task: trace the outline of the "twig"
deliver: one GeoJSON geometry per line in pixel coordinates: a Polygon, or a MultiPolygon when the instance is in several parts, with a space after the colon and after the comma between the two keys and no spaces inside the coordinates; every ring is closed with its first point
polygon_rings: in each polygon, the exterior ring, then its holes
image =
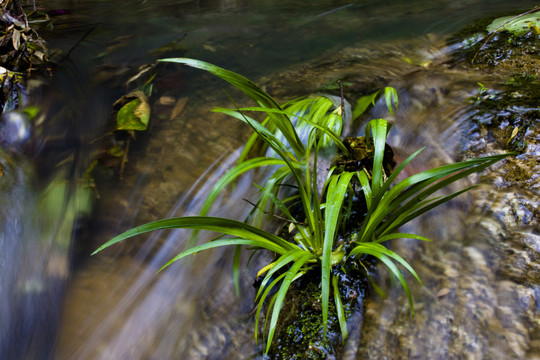
{"type": "Polygon", "coordinates": [[[341,112],[342,120],[344,117],[344,111],[345,113],[344,104],[344,94],[343,85],[341,80],[338,80],[338,83],[340,88],[341,106],[341,112]]]}
{"type": "Polygon", "coordinates": [[[97,28],[95,26],[91,28],[77,41],[61,59],[57,62],[55,66],[57,66],[68,58],[71,54],[81,43],[83,41],[97,28]]]}
{"type": "Polygon", "coordinates": [[[128,137],[126,147],[124,150],[124,152],[122,158],[120,170],[120,180],[123,180],[123,176],[125,165],[127,161],[127,158],[129,150],[131,139],[131,137],[128,137]]]}
{"type": "Polygon", "coordinates": [[[242,199],[254,207],[262,211],[266,214],[274,217],[278,219],[292,223],[296,225],[304,226],[308,226],[308,224],[302,222],[298,222],[284,217],[280,216],[264,210],[262,210],[255,204],[249,200],[245,198],[242,199]]]}

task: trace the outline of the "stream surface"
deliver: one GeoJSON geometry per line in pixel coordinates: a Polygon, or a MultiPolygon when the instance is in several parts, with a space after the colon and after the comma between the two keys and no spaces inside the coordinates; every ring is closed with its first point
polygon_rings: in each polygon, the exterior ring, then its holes
{"type": "MultiPolygon", "coordinates": [[[[428,146],[409,172],[461,160],[465,151],[487,155],[492,149],[483,149],[466,121],[473,112],[467,99],[478,94],[478,82],[495,87],[499,84],[493,75],[419,65],[446,56],[445,36],[480,18],[525,10],[532,5],[530,1],[484,0],[454,1],[299,1],[279,0],[165,1],[75,1],[49,0],[41,5],[57,12],[41,36],[68,55],[28,101],[43,108],[45,131],[38,135],[30,152],[0,154],[3,176],[0,212],[0,290],[4,299],[0,305],[0,359],[261,359],[261,347],[253,340],[253,283],[256,265],[241,272],[241,296],[234,295],[230,249],[202,253],[188,261],[156,274],[163,263],[183,249],[189,234],[180,230],[139,237],[90,257],[92,251],[114,235],[133,226],[166,217],[195,214],[216,180],[233,164],[249,131],[239,123],[210,111],[215,106],[232,107],[221,89],[225,88],[241,106],[251,104],[231,88],[203,72],[160,64],[149,129],[133,139],[121,181],[117,170],[102,170],[94,175],[99,195],[79,184],[106,131],[113,102],[130,90],[123,83],[142,66],[162,57],[189,57],[208,61],[256,80],[280,100],[317,92],[343,77],[370,90],[383,86],[396,86],[400,96],[400,107],[389,142],[402,159],[423,146],[428,146]]],[[[481,187],[410,225],[407,231],[434,239],[428,245],[405,241],[396,246],[424,280],[424,288],[412,282],[417,316],[412,320],[399,284],[384,283],[389,296],[385,301],[375,296],[368,300],[362,339],[346,359],[503,359],[540,358],[540,285],[537,262],[540,249],[538,222],[538,179],[501,190],[491,183],[501,184],[496,175],[491,178],[476,177],[461,185],[482,182],[481,187]],[[493,230],[503,245],[493,244],[493,230]],[[512,260],[522,264],[511,272],[512,260]]],[[[255,197],[251,179],[245,179],[221,200],[213,214],[241,220],[249,208],[242,199],[255,197]]],[[[383,106],[377,105],[371,115],[378,116],[383,106]]],[[[360,126],[352,126],[352,135],[359,133],[360,126]]]]}

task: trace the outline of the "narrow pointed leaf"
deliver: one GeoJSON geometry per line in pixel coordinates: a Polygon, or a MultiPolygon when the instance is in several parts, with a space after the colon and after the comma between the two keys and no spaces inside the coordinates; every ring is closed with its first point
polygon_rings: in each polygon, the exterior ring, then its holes
{"type": "Polygon", "coordinates": [[[342,340],[343,344],[348,335],[347,326],[347,321],[344,310],[340,295],[338,286],[337,277],[333,275],[332,279],[332,283],[334,298],[335,305],[341,332],[342,340]]]}
{"type": "Polygon", "coordinates": [[[260,286],[255,299],[257,300],[261,294],[262,290],[271,279],[274,274],[285,266],[292,262],[296,262],[299,258],[308,256],[308,258],[314,256],[307,251],[302,249],[297,250],[293,250],[283,254],[274,262],[274,266],[268,271],[260,286]]]}
{"type": "Polygon", "coordinates": [[[396,239],[404,238],[408,238],[425,241],[432,241],[429,239],[418,235],[406,233],[390,233],[392,234],[385,235],[380,237],[375,240],[376,243],[381,243],[389,240],[396,239]]]}
{"type": "Polygon", "coordinates": [[[198,215],[203,216],[207,214],[211,206],[217,197],[227,185],[234,181],[243,174],[253,169],[268,166],[279,165],[283,166],[287,164],[283,160],[274,158],[264,157],[259,157],[250,159],[237,165],[226,173],[214,186],[208,195],[198,215]]]}
{"type": "Polygon", "coordinates": [[[411,293],[405,279],[395,264],[391,261],[389,257],[377,250],[366,245],[374,245],[369,243],[367,244],[362,244],[355,248],[351,252],[350,256],[352,255],[361,253],[371,255],[377,258],[382,261],[396,278],[398,279],[407,295],[412,314],[414,317],[414,307],[411,293]]]}
{"type": "Polygon", "coordinates": [[[244,245],[252,247],[258,247],[262,248],[281,254],[287,250],[269,241],[261,240],[248,239],[238,238],[228,238],[206,243],[196,246],[185,251],[177,255],[166,263],[160,270],[161,271],[173,263],[187,256],[201,252],[206,250],[213,249],[218,247],[234,245],[244,245]]]}
{"type": "Polygon", "coordinates": [[[321,276],[321,290],[322,302],[323,324],[324,333],[326,334],[326,327],[328,316],[329,292],[330,285],[331,259],[333,243],[344,198],[351,180],[355,173],[349,172],[345,172],[333,178],[329,186],[325,212],[325,230],[323,248],[321,276]]]}
{"type": "Polygon", "coordinates": [[[161,220],[145,224],[129,230],[111,239],[91,254],[93,255],[114,244],[137,235],[152,231],[159,230],[180,228],[206,230],[218,232],[238,237],[256,240],[275,245],[269,245],[277,250],[282,249],[277,253],[283,253],[283,250],[291,250],[299,247],[277,236],[239,221],[214,217],[206,217],[192,216],[190,217],[180,217],[161,220]]]}
{"type": "MultiPolygon", "coordinates": [[[[210,72],[210,73],[221,78],[245,93],[261,106],[269,108],[273,108],[282,110],[281,106],[269,95],[256,84],[243,76],[233,72],[203,61],[186,58],[166,58],[158,61],[166,62],[179,63],[210,72]]],[[[276,125],[281,131],[289,143],[296,153],[302,153],[304,148],[296,133],[292,124],[286,116],[276,114],[271,115],[276,125]]]]}
{"type": "MultiPolygon", "coordinates": [[[[260,318],[260,314],[265,301],[268,295],[275,285],[285,277],[287,273],[283,273],[277,277],[267,286],[263,288],[261,285],[260,290],[263,289],[262,295],[258,301],[256,313],[255,318],[255,338],[256,344],[258,339],[258,326],[260,318]]],[[[263,329],[263,333],[266,326],[266,320],[263,329]]],[[[272,304],[268,304],[269,310],[272,304]]],[[[268,318],[268,316],[265,317],[268,318]]]]}
{"type": "Polygon", "coordinates": [[[275,302],[272,309],[272,315],[269,326],[268,338],[265,353],[266,355],[268,352],[275,332],[278,319],[284,299],[289,287],[293,281],[297,279],[298,272],[311,256],[306,254],[295,261],[291,268],[287,273],[281,284],[281,286],[277,294],[275,302]]]}

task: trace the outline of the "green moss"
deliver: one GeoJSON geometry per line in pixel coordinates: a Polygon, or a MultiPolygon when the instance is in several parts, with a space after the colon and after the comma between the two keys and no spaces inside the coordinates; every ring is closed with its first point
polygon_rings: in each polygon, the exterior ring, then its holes
{"type": "MultiPolygon", "coordinates": [[[[320,278],[315,271],[314,274],[301,279],[293,284],[284,304],[279,326],[276,333],[277,339],[269,354],[271,359],[303,359],[314,360],[325,359],[331,356],[339,356],[342,349],[342,341],[336,309],[334,303],[330,301],[329,308],[328,324],[325,338],[321,320],[322,314],[320,299],[321,294],[320,285],[320,278]]],[[[364,309],[356,309],[358,297],[364,297],[368,285],[364,272],[359,269],[358,261],[350,260],[341,268],[335,269],[334,273],[338,275],[340,292],[347,318],[356,310],[362,311],[364,309]]],[[[372,267],[374,263],[368,259],[365,266],[372,267]]]]}
{"type": "Polygon", "coordinates": [[[451,45],[458,48],[452,55],[452,62],[463,63],[469,64],[475,67],[490,69],[496,66],[498,71],[526,72],[526,73],[538,75],[538,69],[540,64],[537,55],[539,51],[540,41],[540,36],[537,25],[518,32],[509,31],[503,26],[500,31],[488,35],[488,31],[496,19],[492,17],[479,20],[473,24],[466,27],[448,40],[451,45]]]}
{"type": "Polygon", "coordinates": [[[333,347],[334,343],[339,342],[339,329],[336,311],[334,304],[330,302],[328,326],[330,330],[326,338],[323,337],[323,330],[321,318],[320,290],[316,284],[315,279],[310,279],[299,285],[291,295],[290,300],[286,305],[291,309],[283,314],[296,314],[293,317],[287,316],[283,324],[287,324],[278,330],[278,339],[271,358],[286,359],[325,359],[327,354],[333,353],[333,347]]]}
{"type": "MultiPolygon", "coordinates": [[[[471,118],[472,122],[476,125],[475,132],[497,143],[500,148],[510,151],[522,151],[526,145],[526,136],[530,130],[534,129],[537,125],[540,117],[540,111],[538,107],[540,103],[540,84],[533,82],[522,83],[521,87],[516,86],[522,80],[516,80],[507,86],[506,91],[494,94],[478,99],[475,105],[475,113],[471,118]]],[[[518,75],[512,79],[519,79],[523,75],[518,75]]]]}
{"type": "Polygon", "coordinates": [[[490,90],[475,99],[474,112],[466,124],[465,135],[462,149],[469,153],[469,156],[476,156],[480,153],[497,149],[503,151],[516,151],[524,154],[520,156],[508,158],[504,164],[504,181],[510,184],[520,184],[525,187],[534,182],[533,174],[530,170],[537,166],[538,160],[536,156],[528,150],[528,144],[537,143],[539,138],[540,106],[540,84],[530,74],[516,74],[507,81],[504,90],[497,92],[490,90]]]}
{"type": "Polygon", "coordinates": [[[514,34],[520,34],[525,33],[533,29],[538,33],[538,27],[540,23],[540,11],[532,13],[517,17],[515,16],[507,16],[495,19],[491,24],[487,26],[486,30],[490,32],[497,31],[508,31],[514,34]]]}

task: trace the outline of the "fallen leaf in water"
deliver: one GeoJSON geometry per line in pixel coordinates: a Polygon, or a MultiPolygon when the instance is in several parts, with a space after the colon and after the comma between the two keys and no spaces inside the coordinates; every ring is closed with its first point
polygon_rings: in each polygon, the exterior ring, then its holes
{"type": "Polygon", "coordinates": [[[436,296],[438,298],[443,297],[449,294],[450,293],[450,289],[446,288],[442,288],[444,289],[439,290],[436,296]]]}
{"type": "Polygon", "coordinates": [[[14,29],[13,28],[12,39],[13,47],[15,50],[19,50],[20,44],[20,40],[21,34],[18,30],[14,29]]]}
{"type": "Polygon", "coordinates": [[[159,103],[160,105],[169,106],[173,105],[175,102],[175,98],[171,96],[163,96],[159,98],[159,103]]]}
{"type": "Polygon", "coordinates": [[[136,130],[143,131],[147,129],[150,115],[150,107],[148,103],[147,98],[141,91],[134,91],[121,99],[115,103],[115,106],[121,106],[117,114],[117,130],[136,130]]]}
{"type": "Polygon", "coordinates": [[[513,139],[518,133],[519,131],[519,127],[515,127],[513,130],[512,134],[511,135],[506,144],[506,145],[510,144],[510,143],[513,139]]]}
{"type": "Polygon", "coordinates": [[[45,54],[43,52],[39,51],[35,51],[34,54],[36,57],[42,61],[44,61],[45,57],[45,54]]]}
{"type": "Polygon", "coordinates": [[[174,119],[180,115],[180,114],[183,110],[188,100],[188,98],[187,97],[183,97],[178,100],[171,113],[170,120],[174,119]]]}
{"type": "Polygon", "coordinates": [[[216,48],[211,45],[207,44],[203,44],[203,49],[204,49],[211,52],[215,52],[217,51],[216,48]]]}
{"type": "Polygon", "coordinates": [[[155,65],[144,65],[140,67],[139,66],[138,73],[130,78],[126,83],[126,87],[130,88],[128,87],[133,83],[141,82],[146,84],[151,82],[155,76],[155,65]]]}

